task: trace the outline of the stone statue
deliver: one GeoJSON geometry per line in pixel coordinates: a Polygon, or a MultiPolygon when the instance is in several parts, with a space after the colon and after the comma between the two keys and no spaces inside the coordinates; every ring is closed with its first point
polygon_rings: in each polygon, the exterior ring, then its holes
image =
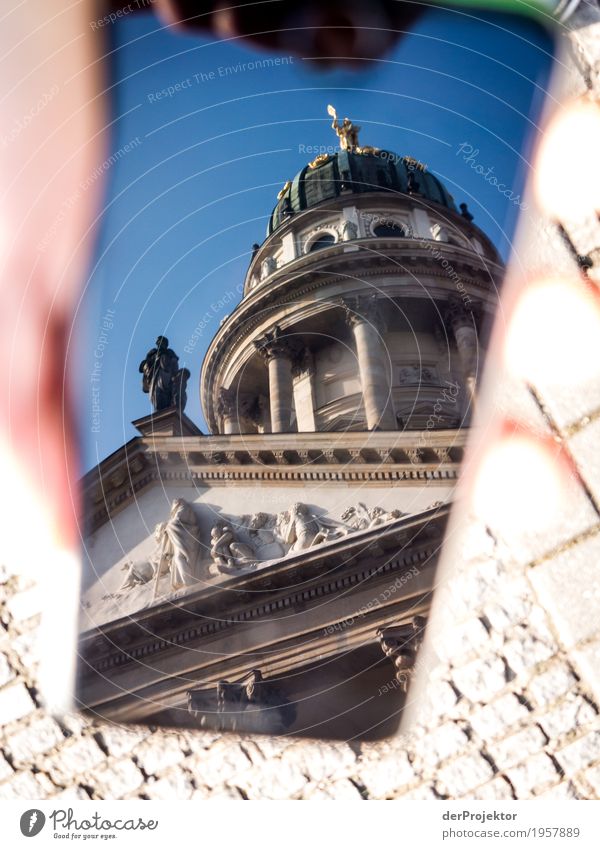
{"type": "Polygon", "coordinates": [[[186,368],[181,368],[175,374],[172,381],[172,401],[171,406],[176,407],[181,414],[184,410],[187,402],[187,394],[186,392],[187,382],[191,376],[190,371],[186,368]]]}
{"type": "Polygon", "coordinates": [[[447,228],[442,225],[436,222],[430,229],[433,237],[437,241],[439,241],[447,243],[449,241],[449,237],[447,228]]]}
{"type": "Polygon", "coordinates": [[[280,191],[278,192],[277,199],[279,200],[283,199],[286,194],[288,194],[292,186],[292,182],[288,180],[284,185],[280,191]]]}
{"type": "Polygon", "coordinates": [[[394,510],[388,511],[379,506],[372,507],[368,507],[360,501],[357,505],[349,507],[344,511],[341,517],[342,521],[350,523],[353,530],[366,530],[381,525],[399,518],[404,514],[398,510],[394,510]]]}
{"type": "Polygon", "coordinates": [[[172,503],[169,519],[156,527],[155,536],[158,542],[156,555],[158,562],[154,577],[154,598],[156,597],[160,578],[165,574],[170,574],[170,588],[174,591],[185,586],[193,575],[193,571],[198,554],[199,544],[199,530],[196,517],[191,505],[182,498],[175,498],[172,503]]]}
{"type": "Polygon", "coordinates": [[[407,188],[409,193],[420,193],[420,184],[415,175],[414,171],[409,171],[407,175],[407,188]]]}
{"type": "Polygon", "coordinates": [[[350,241],[356,239],[358,234],[358,229],[356,223],[350,220],[346,219],[342,224],[342,241],[350,241]]]}
{"type": "Polygon", "coordinates": [[[467,204],[463,202],[459,204],[460,212],[461,216],[466,219],[469,223],[474,220],[474,216],[470,212],[467,204]]]}
{"type": "Polygon", "coordinates": [[[341,124],[338,118],[336,110],[332,105],[328,105],[327,110],[329,115],[333,118],[332,127],[335,131],[339,139],[340,149],[344,151],[355,152],[359,151],[359,144],[358,133],[361,128],[353,124],[346,116],[341,124]]]}
{"type": "Polygon", "coordinates": [[[142,387],[144,392],[150,395],[150,399],[155,412],[178,405],[182,411],[185,404],[185,385],[191,373],[186,369],[179,369],[179,360],[174,351],[168,347],[169,341],[165,336],[159,336],[156,341],[156,347],[148,352],[145,359],[140,363],[139,370],[143,377],[142,387]]]}
{"type": "Polygon", "coordinates": [[[285,551],[280,541],[276,538],[275,527],[276,519],[272,515],[262,512],[258,512],[249,517],[247,522],[248,532],[256,552],[257,559],[262,561],[278,559],[285,555],[285,551]]]}
{"type": "Polygon", "coordinates": [[[290,546],[288,553],[300,551],[343,536],[347,533],[348,529],[338,523],[325,519],[310,512],[306,504],[296,502],[289,510],[279,515],[277,525],[277,533],[283,543],[290,546]]]}
{"type": "Polygon", "coordinates": [[[261,264],[261,279],[265,279],[275,271],[277,270],[277,264],[276,260],[272,257],[266,257],[261,264]]]}
{"type": "Polygon", "coordinates": [[[402,517],[404,515],[408,515],[396,509],[389,511],[379,506],[371,507],[369,511],[371,518],[371,522],[370,527],[375,527],[395,520],[402,517]]]}
{"type": "Polygon", "coordinates": [[[222,521],[216,523],[211,532],[211,556],[213,560],[213,565],[219,573],[234,574],[245,566],[254,565],[256,560],[256,555],[251,546],[237,540],[231,527],[222,521]]]}
{"type": "Polygon", "coordinates": [[[125,577],[122,583],[118,588],[117,593],[134,588],[137,586],[149,583],[154,576],[156,564],[149,560],[136,562],[129,560],[124,563],[120,570],[126,573],[125,577]]]}

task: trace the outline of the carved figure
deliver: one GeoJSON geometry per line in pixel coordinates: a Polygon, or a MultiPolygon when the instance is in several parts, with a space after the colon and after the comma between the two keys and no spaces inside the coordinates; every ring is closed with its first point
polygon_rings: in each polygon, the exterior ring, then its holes
{"type": "Polygon", "coordinates": [[[258,512],[250,517],[247,523],[249,531],[258,560],[272,560],[285,556],[285,551],[280,541],[276,538],[275,529],[275,518],[268,514],[263,512],[258,512]]]}
{"type": "Polygon", "coordinates": [[[280,200],[287,194],[288,194],[290,190],[292,185],[291,181],[287,180],[281,190],[278,192],[277,199],[280,200]]]}
{"type": "Polygon", "coordinates": [[[126,573],[125,577],[117,592],[118,593],[150,582],[154,576],[155,570],[155,564],[149,560],[136,562],[129,560],[124,563],[120,570],[126,573]]]}
{"type": "Polygon", "coordinates": [[[266,257],[261,264],[261,279],[265,279],[277,269],[277,263],[274,257],[266,257]]]}
{"type": "Polygon", "coordinates": [[[342,521],[350,523],[353,530],[366,530],[381,525],[399,518],[404,514],[398,510],[393,510],[389,511],[377,506],[369,508],[360,501],[357,505],[349,507],[342,514],[342,521]]]}
{"type": "Polygon", "coordinates": [[[144,392],[150,395],[150,399],[155,412],[169,408],[177,402],[179,404],[185,395],[185,384],[189,376],[189,371],[185,369],[179,369],[179,360],[174,351],[168,347],[169,341],[165,336],[159,336],[156,341],[156,347],[148,352],[145,359],[140,363],[139,372],[143,374],[142,387],[144,392]]]}
{"type": "Polygon", "coordinates": [[[353,240],[357,238],[358,231],[356,223],[350,220],[345,219],[343,223],[341,228],[343,241],[349,241],[353,240]]]}
{"type": "Polygon", "coordinates": [[[237,540],[231,527],[224,522],[217,522],[211,532],[211,556],[213,560],[213,564],[219,572],[234,573],[241,567],[254,564],[257,556],[251,546],[237,540]]]}
{"type": "Polygon", "coordinates": [[[319,517],[310,512],[306,504],[298,502],[293,504],[289,511],[279,515],[277,525],[277,533],[284,544],[290,545],[288,553],[304,550],[311,547],[343,536],[348,533],[348,529],[336,522],[319,517]]]}
{"type": "Polygon", "coordinates": [[[163,575],[170,574],[170,586],[172,590],[176,590],[186,585],[193,571],[199,548],[199,530],[195,514],[191,505],[182,498],[175,498],[172,503],[169,519],[156,527],[155,536],[158,540],[158,567],[155,572],[154,598],[157,593],[159,580],[163,575]]]}

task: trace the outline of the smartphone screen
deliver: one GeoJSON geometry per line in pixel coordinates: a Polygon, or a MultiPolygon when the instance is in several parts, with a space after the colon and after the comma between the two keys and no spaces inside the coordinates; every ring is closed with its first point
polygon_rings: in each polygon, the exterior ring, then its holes
{"type": "Polygon", "coordinates": [[[426,11],[380,60],[354,58],[352,69],[339,69],[339,56],[260,51],[243,40],[172,33],[147,14],[121,19],[110,28],[112,146],[98,174],[107,184],[98,245],[77,318],[80,423],[85,467],[78,705],[95,716],[120,722],[354,740],[381,739],[397,731],[435,587],[435,572],[466,444],[492,322],[499,309],[502,282],[518,220],[528,216],[526,183],[554,53],[552,34],[526,18],[449,8],[426,11]]]}

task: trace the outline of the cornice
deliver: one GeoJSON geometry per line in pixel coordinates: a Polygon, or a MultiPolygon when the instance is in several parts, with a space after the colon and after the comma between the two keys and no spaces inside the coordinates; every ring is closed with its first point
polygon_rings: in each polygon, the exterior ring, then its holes
{"type": "Polygon", "coordinates": [[[93,532],[155,483],[180,482],[186,486],[225,485],[233,481],[283,483],[325,482],[420,483],[427,481],[453,481],[457,479],[468,434],[465,428],[459,430],[429,431],[424,441],[422,431],[384,432],[309,433],[186,437],[157,436],[136,438],[89,472],[82,481],[87,533],[93,532]]]}

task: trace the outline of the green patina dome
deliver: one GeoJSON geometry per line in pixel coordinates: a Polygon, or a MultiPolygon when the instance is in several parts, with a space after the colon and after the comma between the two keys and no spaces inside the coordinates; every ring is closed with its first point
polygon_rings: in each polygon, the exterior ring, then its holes
{"type": "Polygon", "coordinates": [[[371,153],[359,153],[340,150],[335,154],[323,157],[321,162],[314,167],[307,165],[295,176],[288,191],[284,193],[272,212],[267,229],[267,237],[293,214],[311,208],[322,202],[335,198],[345,191],[356,193],[379,191],[407,193],[412,189],[413,194],[456,211],[454,200],[439,179],[414,160],[385,150],[371,153]],[[412,185],[409,189],[409,179],[412,185]]]}

